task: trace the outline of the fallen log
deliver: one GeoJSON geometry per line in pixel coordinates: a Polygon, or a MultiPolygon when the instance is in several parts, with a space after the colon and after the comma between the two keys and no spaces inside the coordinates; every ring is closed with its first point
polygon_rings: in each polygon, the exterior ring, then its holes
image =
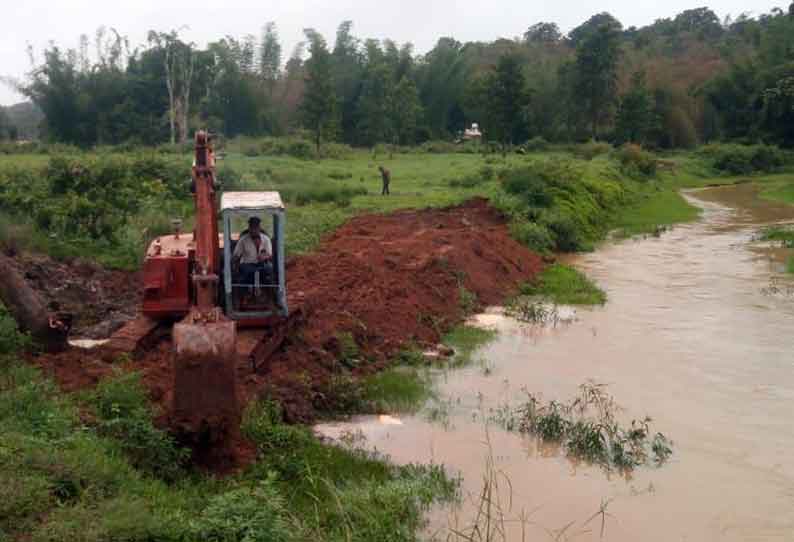
{"type": "Polygon", "coordinates": [[[56,352],[64,350],[68,345],[67,337],[71,324],[71,316],[51,310],[42,298],[27,282],[22,274],[18,272],[8,256],[0,254],[0,299],[15,319],[20,329],[29,333],[35,341],[38,346],[48,352],[56,352]]]}

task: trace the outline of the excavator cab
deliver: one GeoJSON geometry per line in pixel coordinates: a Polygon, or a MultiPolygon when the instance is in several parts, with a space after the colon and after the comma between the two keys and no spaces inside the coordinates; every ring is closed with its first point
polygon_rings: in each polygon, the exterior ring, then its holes
{"type": "Polygon", "coordinates": [[[284,249],[285,211],[283,203],[278,192],[224,192],[221,197],[220,209],[223,226],[223,254],[222,258],[223,298],[226,315],[241,326],[261,326],[288,316],[285,274],[285,253],[284,249]],[[254,273],[253,280],[244,281],[235,266],[233,260],[234,249],[249,219],[254,216],[262,219],[262,229],[272,242],[272,275],[261,272],[254,273]]]}

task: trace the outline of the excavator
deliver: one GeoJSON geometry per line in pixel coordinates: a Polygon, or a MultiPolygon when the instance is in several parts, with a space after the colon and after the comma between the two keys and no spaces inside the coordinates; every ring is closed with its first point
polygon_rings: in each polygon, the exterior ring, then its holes
{"type": "Polygon", "coordinates": [[[211,134],[200,130],[195,136],[195,156],[192,168],[191,188],[195,205],[195,225],[192,234],[181,233],[181,221],[173,221],[174,233],[153,239],[147,249],[143,265],[143,298],[139,318],[128,323],[112,336],[108,346],[111,351],[137,352],[159,331],[170,329],[174,352],[174,387],[170,426],[178,435],[212,444],[222,440],[240,426],[240,408],[236,384],[239,358],[246,355],[255,372],[281,346],[293,321],[287,306],[284,245],[285,227],[285,208],[278,192],[222,192],[217,177],[211,134]],[[253,216],[259,217],[272,242],[272,272],[256,272],[252,281],[242,283],[233,258],[234,248],[240,236],[234,227],[253,216]]]}

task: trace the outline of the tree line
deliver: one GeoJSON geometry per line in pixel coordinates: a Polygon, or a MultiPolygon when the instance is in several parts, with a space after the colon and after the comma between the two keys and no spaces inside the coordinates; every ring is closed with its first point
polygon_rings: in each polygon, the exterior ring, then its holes
{"type": "MultiPolygon", "coordinates": [[[[529,27],[522,37],[465,43],[443,36],[427,54],[417,55],[411,44],[356,37],[351,20],[339,25],[333,44],[312,28],[304,31],[305,38],[285,60],[276,23],[265,23],[259,36],[225,37],[200,49],[177,32],[150,32],[146,43],[135,48],[117,31],[100,28],[92,38],[82,35],[76,50],[50,45],[39,59],[29,50],[32,69],[24,80],[10,82],[41,109],[45,118],[40,131],[44,139],[84,146],[130,143],[184,142],[195,127],[206,127],[227,137],[289,134],[303,130],[319,148],[324,141],[339,141],[360,147],[381,143],[411,145],[432,139],[455,139],[471,122],[479,123],[487,139],[508,145],[536,138],[559,143],[597,139],[615,143],[634,142],[652,148],[690,147],[702,142],[727,139],[794,146],[794,4],[786,11],[778,9],[755,17],[719,18],[708,8],[691,9],[641,28],[626,28],[609,13],[598,13],[564,36],[555,22],[540,22],[529,27]]],[[[14,137],[13,128],[0,111],[0,137],[14,137]]]]}

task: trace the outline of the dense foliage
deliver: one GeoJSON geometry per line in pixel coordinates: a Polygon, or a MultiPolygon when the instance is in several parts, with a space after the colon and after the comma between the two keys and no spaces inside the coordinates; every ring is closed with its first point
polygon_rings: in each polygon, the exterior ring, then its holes
{"type": "MultiPolygon", "coordinates": [[[[304,127],[312,132],[315,146],[327,139],[365,147],[381,143],[418,144],[431,139],[456,139],[473,121],[480,124],[487,140],[516,144],[539,137],[552,142],[582,141],[595,137],[619,144],[630,142],[657,148],[692,147],[698,143],[724,139],[794,146],[794,13],[777,9],[753,18],[747,15],[721,21],[709,8],[696,8],[641,28],[626,28],[609,13],[598,13],[564,36],[553,22],[531,24],[522,38],[464,43],[443,36],[427,54],[415,55],[411,44],[355,37],[351,21],[341,23],[332,47],[314,30],[306,30],[306,42],[299,45],[285,64],[275,23],[266,24],[259,39],[249,34],[240,39],[228,36],[201,49],[181,39],[177,32],[151,32],[146,46],[131,49],[125,37],[101,28],[94,39],[97,53],[89,56],[88,37],[82,35],[79,48],[66,51],[53,43],[18,86],[44,113],[43,137],[82,146],[128,142],[183,141],[194,127],[208,127],[229,137],[240,135],[283,135],[304,127]]],[[[18,136],[0,113],[0,139],[18,136]]]]}

